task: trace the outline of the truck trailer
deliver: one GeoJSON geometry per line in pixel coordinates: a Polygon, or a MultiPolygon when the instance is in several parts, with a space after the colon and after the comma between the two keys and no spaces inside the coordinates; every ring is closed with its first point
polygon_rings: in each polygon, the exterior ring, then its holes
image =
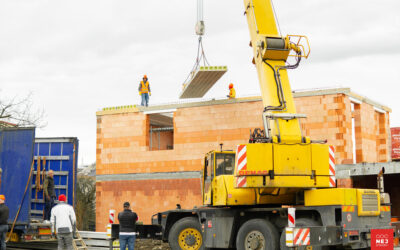
{"type": "Polygon", "coordinates": [[[50,223],[43,220],[44,206],[43,189],[42,187],[46,172],[50,170],[54,170],[54,177],[55,189],[57,197],[61,194],[66,195],[67,201],[70,205],[74,205],[76,180],[77,176],[78,143],[78,139],[73,137],[63,138],[35,138],[35,128],[6,128],[0,130],[0,167],[2,171],[0,189],[0,193],[5,195],[6,199],[5,204],[10,208],[9,222],[10,229],[9,236],[11,242],[21,242],[51,239],[51,232],[50,223]]]}

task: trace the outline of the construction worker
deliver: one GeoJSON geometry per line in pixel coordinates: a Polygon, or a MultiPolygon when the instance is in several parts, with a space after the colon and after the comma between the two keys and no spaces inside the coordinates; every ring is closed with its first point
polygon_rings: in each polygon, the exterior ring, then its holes
{"type": "Polygon", "coordinates": [[[64,194],[60,194],[58,199],[60,203],[54,207],[51,211],[51,227],[52,235],[57,234],[58,244],[58,249],[60,250],[62,249],[73,250],[73,237],[76,231],[76,216],[73,207],[66,202],[66,197],[64,194]]]}
{"type": "Polygon", "coordinates": [[[53,170],[49,170],[45,179],[43,187],[44,196],[45,204],[44,218],[45,222],[49,222],[51,213],[51,210],[54,205],[54,201],[56,197],[55,191],[54,180],[54,174],[53,170]]]}
{"type": "Polygon", "coordinates": [[[136,222],[138,218],[137,214],[130,209],[130,203],[126,201],[123,205],[123,207],[124,211],[120,212],[118,216],[120,230],[119,234],[120,250],[125,250],[127,245],[128,246],[128,250],[134,250],[135,238],[136,238],[135,233],[136,226],[136,222]]]}
{"type": "Polygon", "coordinates": [[[0,195],[0,249],[2,250],[6,250],[6,234],[8,230],[8,225],[9,209],[5,204],[5,197],[4,195],[0,195]]]}
{"type": "Polygon", "coordinates": [[[143,77],[143,81],[140,82],[138,90],[141,97],[141,106],[146,106],[147,108],[149,101],[149,96],[151,96],[151,92],[150,87],[148,80],[147,75],[144,75],[143,77]]]}
{"type": "Polygon", "coordinates": [[[230,99],[232,99],[236,97],[236,92],[233,86],[233,83],[230,83],[229,86],[229,95],[226,96],[230,99]]]}

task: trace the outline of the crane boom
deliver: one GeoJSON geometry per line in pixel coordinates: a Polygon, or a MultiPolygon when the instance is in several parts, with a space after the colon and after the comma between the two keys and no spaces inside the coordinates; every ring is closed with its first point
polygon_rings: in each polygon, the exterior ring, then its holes
{"type": "Polygon", "coordinates": [[[272,119],[264,119],[265,132],[269,138],[276,136],[278,141],[284,141],[292,143],[297,143],[303,140],[299,123],[289,82],[287,72],[287,60],[290,52],[294,50],[299,63],[301,56],[301,47],[290,42],[290,37],[281,37],[278,31],[271,1],[259,0],[244,0],[247,19],[254,55],[254,62],[257,69],[264,109],[265,116],[272,119]],[[278,122],[287,116],[281,114],[287,114],[292,119],[284,119],[286,122],[278,122]],[[274,116],[278,112],[281,116],[274,116]]]}

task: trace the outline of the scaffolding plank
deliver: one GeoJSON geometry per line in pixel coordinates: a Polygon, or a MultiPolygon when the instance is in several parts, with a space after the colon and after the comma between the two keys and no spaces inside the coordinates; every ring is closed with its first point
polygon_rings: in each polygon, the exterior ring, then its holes
{"type": "Polygon", "coordinates": [[[203,66],[199,68],[199,69],[192,73],[193,75],[188,82],[185,83],[183,90],[180,95],[179,99],[190,98],[199,98],[203,97],[214,84],[225,74],[227,70],[227,66],[203,66]]]}

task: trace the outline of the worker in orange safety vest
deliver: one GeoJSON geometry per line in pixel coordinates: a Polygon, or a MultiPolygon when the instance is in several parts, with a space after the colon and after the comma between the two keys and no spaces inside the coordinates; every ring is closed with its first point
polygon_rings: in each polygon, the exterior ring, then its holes
{"type": "Polygon", "coordinates": [[[233,86],[233,83],[230,83],[229,86],[229,95],[226,96],[230,99],[232,99],[236,97],[236,92],[233,86]]]}
{"type": "Polygon", "coordinates": [[[141,97],[141,106],[146,106],[147,108],[149,101],[149,96],[151,96],[151,92],[150,87],[148,80],[147,75],[144,75],[143,77],[143,81],[140,82],[138,90],[141,97]]]}

